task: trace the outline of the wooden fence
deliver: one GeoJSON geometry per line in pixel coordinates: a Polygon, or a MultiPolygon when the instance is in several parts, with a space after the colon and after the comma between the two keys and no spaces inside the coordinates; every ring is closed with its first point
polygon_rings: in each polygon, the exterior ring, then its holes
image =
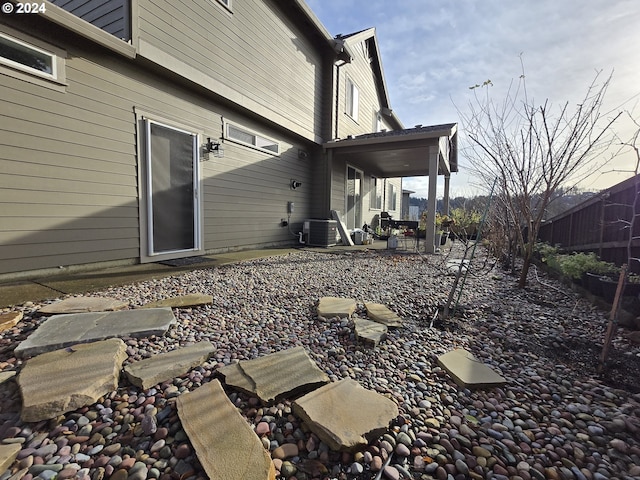
{"type": "MultiPolygon", "coordinates": [[[[593,251],[603,260],[612,262],[619,266],[628,262],[628,249],[630,234],[632,235],[631,246],[631,257],[640,259],[640,200],[640,174],[601,192],[588,200],[547,221],[541,226],[538,237],[540,241],[559,246],[565,251],[593,251]],[[633,233],[630,227],[634,212],[633,204],[636,202],[636,220],[633,224],[633,233]]],[[[630,270],[640,274],[640,261],[630,261],[630,270]]]]}

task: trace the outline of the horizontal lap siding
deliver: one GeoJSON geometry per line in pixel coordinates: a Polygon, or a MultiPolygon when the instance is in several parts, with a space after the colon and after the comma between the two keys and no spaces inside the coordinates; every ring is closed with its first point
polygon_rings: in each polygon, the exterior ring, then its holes
{"type": "Polygon", "coordinates": [[[119,38],[126,40],[130,40],[130,0],[48,0],[58,6],[108,32],[119,38]]]}
{"type": "Polygon", "coordinates": [[[281,18],[282,12],[277,11],[276,2],[234,2],[232,15],[227,12],[210,0],[193,0],[189,2],[168,2],[156,0],[140,0],[139,34],[141,38],[179,60],[217,80],[241,95],[272,112],[274,120],[283,115],[297,125],[298,131],[308,137],[320,132],[322,119],[322,97],[319,93],[323,81],[322,60],[315,47],[291,23],[281,18]]]}
{"type": "MultiPolygon", "coordinates": [[[[101,51],[85,51],[85,44],[63,34],[59,37],[42,39],[68,51],[66,62],[67,92],[59,92],[6,76],[0,86],[0,173],[0,274],[95,262],[137,259],[140,253],[137,155],[135,109],[147,112],[161,122],[191,125],[198,134],[220,138],[222,118],[279,142],[281,154],[276,156],[225,140],[223,158],[211,156],[200,163],[203,187],[204,245],[207,250],[226,250],[250,245],[295,242],[295,237],[279,222],[287,217],[287,201],[295,202],[295,211],[291,217],[292,229],[297,232],[303,219],[309,217],[314,200],[311,194],[313,182],[323,181],[312,177],[313,163],[320,158],[320,148],[225,107],[139,66],[101,51]],[[311,152],[318,150],[308,158],[298,159],[298,149],[311,152]],[[295,190],[289,188],[291,178],[302,182],[303,186],[295,190]]],[[[313,99],[314,88],[308,74],[316,66],[296,57],[295,62],[304,74],[293,79],[291,67],[283,73],[274,68],[274,84],[264,87],[274,103],[283,102],[283,93],[270,94],[276,84],[291,86],[291,101],[287,108],[299,109],[298,119],[311,128],[316,110],[313,99]]],[[[239,81],[251,75],[247,72],[240,74],[239,81]]],[[[269,44],[264,36],[258,43],[269,44]]]]}
{"type": "Polygon", "coordinates": [[[213,159],[203,163],[204,181],[204,224],[205,250],[216,250],[260,244],[268,244],[292,242],[296,239],[287,228],[280,225],[281,219],[287,219],[287,201],[295,202],[294,212],[291,216],[291,229],[294,233],[300,230],[302,220],[310,216],[313,199],[311,195],[313,181],[311,159],[298,159],[298,149],[303,147],[288,142],[276,132],[263,129],[260,133],[280,142],[281,155],[275,156],[228,141],[224,143],[224,157],[213,159]],[[289,187],[291,179],[302,182],[302,186],[294,190],[289,187]]]}
{"type": "Polygon", "coordinates": [[[92,95],[84,98],[74,92],[74,72],[79,68],[93,68],[86,62],[69,54],[66,70],[69,87],[65,94],[6,76],[0,88],[0,95],[3,105],[0,115],[0,239],[0,273],[6,273],[56,267],[61,265],[135,258],[138,253],[138,218],[134,122],[131,108],[106,109],[104,113],[92,95]]]}

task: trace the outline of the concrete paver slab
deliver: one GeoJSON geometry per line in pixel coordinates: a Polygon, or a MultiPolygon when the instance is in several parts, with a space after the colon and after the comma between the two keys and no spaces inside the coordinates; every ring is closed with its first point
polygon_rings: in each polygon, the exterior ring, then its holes
{"type": "Polygon", "coordinates": [[[145,390],[150,388],[155,385],[182,375],[186,373],[194,367],[203,364],[216,349],[209,341],[204,341],[195,344],[177,349],[167,353],[156,355],[150,358],[135,362],[125,366],[124,371],[127,377],[132,384],[145,390]]]}
{"type": "Polygon", "coordinates": [[[276,472],[272,460],[258,437],[228,398],[218,380],[214,380],[188,393],[177,397],[178,414],[183,427],[188,436],[205,471],[210,479],[245,480],[275,480],[276,472]]]}
{"type": "Polygon", "coordinates": [[[8,371],[6,372],[0,372],[0,384],[4,383],[5,382],[14,377],[15,377],[16,373],[16,371],[8,371]]]}
{"type": "Polygon", "coordinates": [[[388,330],[386,325],[376,322],[360,318],[354,319],[355,331],[357,338],[366,344],[376,347],[381,340],[386,339],[388,330]]]}
{"type": "Polygon", "coordinates": [[[389,327],[400,327],[404,324],[402,318],[392,311],[386,306],[382,304],[369,302],[365,302],[367,313],[370,319],[383,324],[389,327]]]}
{"type": "Polygon", "coordinates": [[[213,295],[197,294],[188,294],[190,295],[177,296],[146,304],[141,308],[155,308],[168,307],[173,308],[197,306],[209,304],[213,302],[213,295]]]}
{"type": "Polygon", "coordinates": [[[109,339],[103,341],[83,344],[39,355],[25,362],[17,378],[23,401],[21,417],[24,422],[35,422],[51,418],[96,402],[101,396],[116,389],[122,364],[127,357],[125,343],[119,339],[109,339]]]}
{"type": "Polygon", "coordinates": [[[256,394],[256,384],[250,377],[245,374],[239,363],[233,363],[218,369],[217,372],[224,377],[224,383],[227,385],[240,390],[250,395],[255,396],[256,394]]]}
{"type": "Polygon", "coordinates": [[[345,317],[349,318],[356,311],[356,304],[355,300],[350,298],[330,297],[321,297],[319,303],[317,310],[319,316],[326,318],[337,317],[345,317]]]}
{"type": "Polygon", "coordinates": [[[464,349],[456,349],[438,357],[437,361],[440,366],[449,372],[456,384],[462,387],[471,389],[476,388],[482,388],[498,386],[506,383],[506,379],[477,359],[469,352],[464,349]]]}
{"type": "Polygon", "coordinates": [[[100,312],[120,310],[127,307],[128,303],[116,299],[101,297],[72,297],[44,306],[38,310],[40,314],[68,314],[77,313],[100,312]]]}
{"type": "Polygon", "coordinates": [[[350,379],[344,379],[340,381],[328,384],[300,398],[293,403],[293,410],[309,427],[313,432],[333,450],[354,450],[366,446],[368,442],[376,438],[387,430],[391,421],[397,416],[399,411],[397,405],[391,400],[375,392],[367,390],[354,380],[350,379]]]}
{"type": "MultiPolygon", "coordinates": [[[[311,390],[327,383],[330,379],[324,372],[320,370],[307,354],[303,347],[296,347],[247,361],[239,361],[240,371],[228,369],[229,373],[237,375],[243,373],[246,378],[235,377],[240,384],[240,388],[246,390],[247,386],[254,384],[253,394],[257,395],[263,402],[268,404],[285,396],[295,396],[311,390]]],[[[230,383],[234,378],[226,377],[227,385],[236,386],[230,383]]]]}
{"type": "Polygon", "coordinates": [[[22,444],[0,444],[0,472],[4,472],[9,469],[17,457],[17,455],[22,448],[22,444]]]}
{"type": "Polygon", "coordinates": [[[14,354],[19,358],[31,356],[80,343],[85,343],[109,338],[129,336],[138,337],[157,335],[163,335],[176,320],[170,308],[160,309],[128,310],[112,312],[99,312],[59,315],[53,316],[41,324],[38,329],[16,347],[14,354]]]}
{"type": "Polygon", "coordinates": [[[13,312],[9,312],[0,314],[0,332],[7,330],[14,327],[23,317],[23,312],[19,311],[15,311],[13,312]]]}

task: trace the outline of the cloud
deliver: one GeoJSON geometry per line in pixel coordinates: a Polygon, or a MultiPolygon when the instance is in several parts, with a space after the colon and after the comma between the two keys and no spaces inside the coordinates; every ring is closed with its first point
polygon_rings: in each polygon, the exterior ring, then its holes
{"type": "MultiPolygon", "coordinates": [[[[385,0],[308,0],[311,7],[332,34],[353,32],[375,25],[392,108],[405,125],[434,124],[459,120],[457,108],[464,109],[473,93],[468,87],[492,79],[491,94],[497,99],[502,98],[512,82],[521,75],[521,53],[524,64],[528,95],[539,104],[548,99],[555,105],[579,103],[599,70],[605,78],[613,71],[613,78],[605,100],[604,111],[632,107],[640,92],[640,57],[637,50],[640,43],[640,11],[636,0],[537,0],[533,2],[506,2],[502,0],[464,0],[445,2],[434,0],[407,0],[397,3],[385,0]]],[[[600,182],[599,189],[614,183],[618,179],[600,182]]],[[[623,137],[628,137],[631,127],[621,126],[623,137]]],[[[629,159],[616,161],[621,164],[629,159]]]]}

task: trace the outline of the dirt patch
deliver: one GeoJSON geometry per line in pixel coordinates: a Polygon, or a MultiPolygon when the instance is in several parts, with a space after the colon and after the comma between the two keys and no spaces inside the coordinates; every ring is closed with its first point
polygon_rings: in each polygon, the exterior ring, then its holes
{"type": "Polygon", "coordinates": [[[601,373],[595,375],[599,370],[603,345],[580,337],[564,337],[562,338],[548,338],[545,354],[548,358],[560,360],[576,371],[594,372],[594,376],[610,387],[624,390],[634,393],[640,393],[640,357],[628,351],[617,349],[613,346],[609,351],[608,358],[601,373]]]}

